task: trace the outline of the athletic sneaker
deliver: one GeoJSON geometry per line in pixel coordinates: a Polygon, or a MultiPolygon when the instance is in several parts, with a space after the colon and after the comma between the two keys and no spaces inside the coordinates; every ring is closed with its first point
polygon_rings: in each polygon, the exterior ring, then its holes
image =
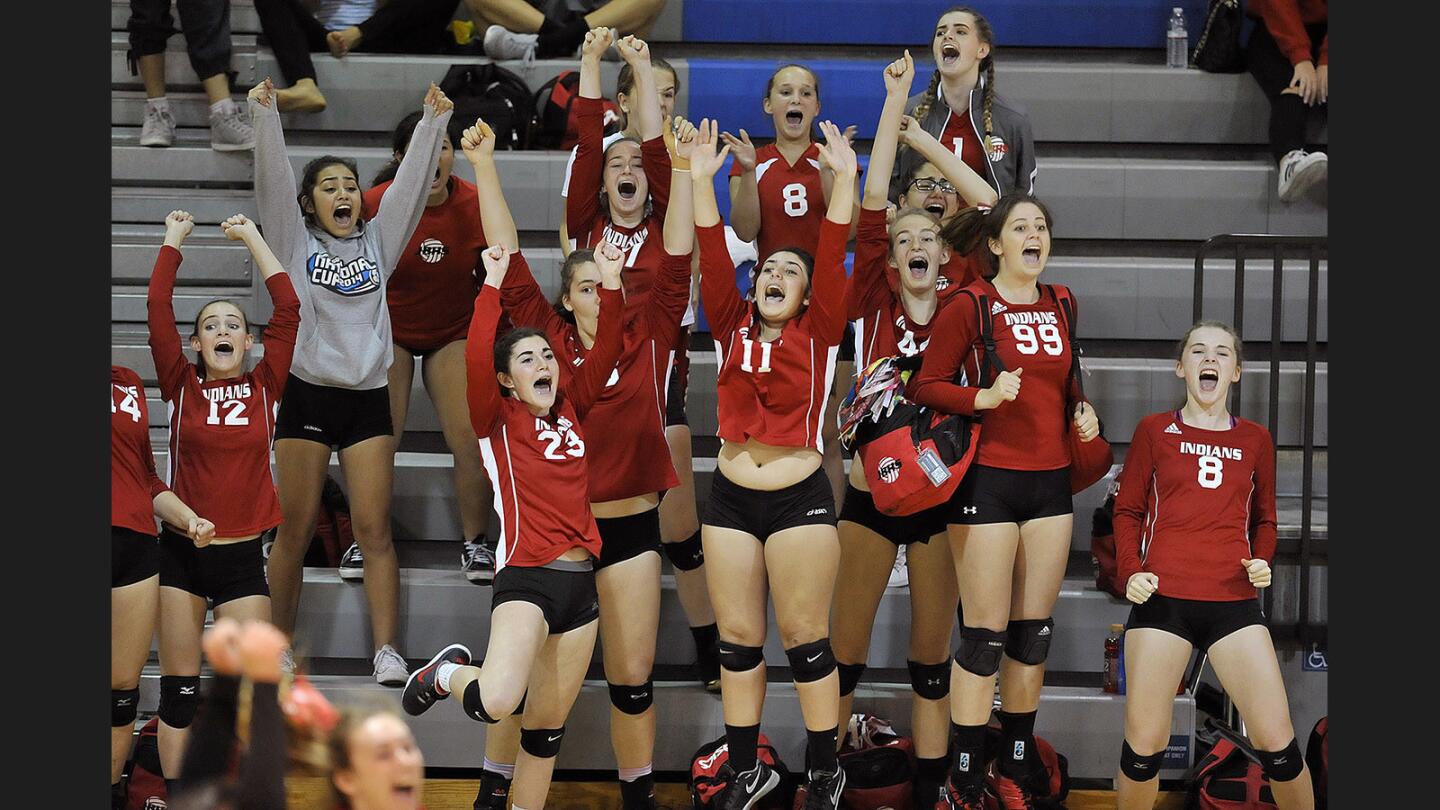
{"type": "Polygon", "coordinates": [[[403,685],[409,675],[408,668],[402,656],[390,645],[386,644],[377,651],[374,657],[374,674],[377,682],[382,685],[396,687],[403,685]]]}
{"type": "Polygon", "coordinates": [[[820,770],[809,772],[804,805],[802,810],[837,810],[840,806],[840,798],[845,785],[845,775],[842,768],[834,772],[820,770]]]}
{"type": "Polygon", "coordinates": [[[998,803],[994,806],[999,810],[1035,810],[1036,805],[1032,793],[1024,784],[1008,777],[1001,773],[998,768],[993,768],[987,787],[990,794],[998,803]]]}
{"type": "Polygon", "coordinates": [[[141,146],[152,147],[168,147],[172,145],[175,137],[176,122],[168,109],[162,110],[147,105],[139,142],[141,146]]]}
{"type": "Polygon", "coordinates": [[[940,801],[934,805],[934,810],[987,810],[987,804],[985,800],[985,791],[982,784],[968,784],[960,788],[955,787],[948,777],[943,787],[940,801]]]}
{"type": "Polygon", "coordinates": [[[778,786],[780,782],[780,775],[764,762],[757,759],[756,765],[749,770],[733,774],[730,784],[721,799],[720,810],[750,810],[759,800],[778,786]]]}
{"type": "Polygon", "coordinates": [[[210,112],[210,141],[212,149],[219,151],[241,151],[252,150],[255,145],[255,132],[244,110],[237,104],[233,104],[228,112],[219,114],[210,112]]]}
{"type": "Polygon", "coordinates": [[[902,545],[898,547],[897,553],[888,582],[888,587],[896,588],[908,586],[908,570],[906,550],[906,546],[902,545]]]}
{"type": "Polygon", "coordinates": [[[482,771],[480,783],[476,798],[473,804],[473,810],[506,810],[511,789],[512,780],[490,771],[482,771]]]}
{"type": "Polygon", "coordinates": [[[363,564],[363,556],[358,543],[352,543],[342,555],[338,568],[339,575],[342,580],[353,581],[363,580],[364,573],[363,564]]]}
{"type": "Polygon", "coordinates": [[[1302,196],[1313,186],[1326,178],[1328,171],[1328,156],[1322,152],[1309,153],[1299,149],[1288,152],[1279,162],[1278,197],[1283,202],[1290,202],[1302,196]]]}
{"type": "MultiPolygon", "coordinates": [[[[411,673],[406,681],[401,699],[402,706],[408,714],[415,716],[421,715],[439,700],[447,696],[450,692],[441,690],[437,682],[439,664],[446,662],[467,666],[471,660],[471,653],[463,644],[452,644],[442,649],[425,665],[411,673]]],[[[478,796],[476,806],[481,807],[478,796]]]]}
{"type": "Polygon", "coordinates": [[[524,34],[512,32],[501,25],[493,24],[486,30],[483,40],[483,49],[487,56],[496,60],[523,60],[529,63],[535,59],[535,50],[539,34],[524,34]]]}
{"type": "Polygon", "coordinates": [[[461,564],[461,571],[469,581],[481,584],[490,584],[494,578],[496,561],[493,553],[483,541],[474,543],[467,541],[463,545],[461,564]]]}

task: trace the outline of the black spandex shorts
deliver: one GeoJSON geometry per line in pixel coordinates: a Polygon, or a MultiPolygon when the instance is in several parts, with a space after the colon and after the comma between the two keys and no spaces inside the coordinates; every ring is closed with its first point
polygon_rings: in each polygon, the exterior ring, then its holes
{"type": "Polygon", "coordinates": [[[189,538],[162,527],[160,535],[160,586],[173,587],[209,600],[215,608],[229,601],[251,596],[269,596],[260,537],[237,543],[213,544],[197,549],[189,538]]]}
{"type": "Polygon", "coordinates": [[[665,427],[680,425],[688,426],[688,417],[686,411],[686,399],[688,391],[688,375],[690,363],[688,351],[689,329],[685,328],[681,332],[680,345],[676,350],[667,385],[665,427]]]}
{"type": "Polygon", "coordinates": [[[1073,513],[1069,467],[1044,471],[1011,470],[973,464],[949,501],[948,524],[977,525],[1000,523],[1019,523],[1033,519],[1073,513]]]}
{"type": "Polygon", "coordinates": [[[112,526],[112,588],[119,588],[143,581],[157,574],[159,570],[160,551],[156,537],[119,526],[112,526]]]}
{"type": "Polygon", "coordinates": [[[659,510],[655,508],[638,514],[615,518],[595,518],[602,542],[600,556],[595,566],[597,570],[628,560],[650,551],[661,554],[661,544],[659,510]]]}
{"type": "Polygon", "coordinates": [[[837,519],[830,484],[821,468],[800,482],[776,491],[751,490],[730,481],[716,468],[703,523],[710,526],[735,529],[751,534],[763,543],[771,534],[794,527],[808,525],[835,525],[837,519]]]}
{"type": "Polygon", "coordinates": [[[1153,594],[1144,604],[1132,605],[1126,629],[1149,628],[1162,630],[1184,639],[1203,652],[1217,641],[1236,631],[1252,625],[1265,625],[1258,598],[1233,601],[1211,601],[1182,599],[1153,594]]]}
{"type": "Polygon", "coordinates": [[[594,571],[591,563],[557,560],[542,567],[505,566],[496,574],[493,582],[492,612],[505,602],[518,601],[534,604],[541,609],[550,634],[561,634],[582,626],[597,618],[599,613],[594,571]]]}
{"type": "Polygon", "coordinates": [[[858,489],[847,482],[843,503],[838,520],[853,522],[867,528],[899,546],[914,543],[927,543],[933,535],[946,533],[947,504],[941,504],[911,515],[893,516],[882,513],[875,506],[872,493],[858,489]]]}
{"type": "Polygon", "coordinates": [[[341,449],[373,437],[391,435],[392,425],[388,386],[365,390],[356,390],[311,384],[298,378],[292,373],[288,378],[276,421],[275,439],[292,438],[305,439],[341,449]]]}

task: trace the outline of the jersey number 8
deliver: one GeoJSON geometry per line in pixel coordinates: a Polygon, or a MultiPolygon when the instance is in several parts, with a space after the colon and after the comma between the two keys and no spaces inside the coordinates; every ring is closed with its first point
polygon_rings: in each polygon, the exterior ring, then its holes
{"type": "Polygon", "coordinates": [[[784,201],[784,210],[789,217],[801,217],[808,213],[808,203],[806,187],[800,183],[792,183],[782,187],[782,197],[784,201]]]}
{"type": "Polygon", "coordinates": [[[1221,486],[1223,479],[1223,459],[1212,456],[1200,456],[1198,460],[1199,470],[1197,477],[1198,483],[1203,487],[1210,489],[1215,489],[1221,486]]]}
{"type": "Polygon", "coordinates": [[[1037,339],[1037,331],[1034,327],[1024,324],[1015,324],[1012,328],[1012,332],[1017,342],[1017,350],[1023,354],[1032,355],[1038,352],[1042,344],[1047,355],[1056,356],[1062,355],[1063,345],[1058,328],[1052,324],[1043,324],[1039,326],[1037,339]]]}

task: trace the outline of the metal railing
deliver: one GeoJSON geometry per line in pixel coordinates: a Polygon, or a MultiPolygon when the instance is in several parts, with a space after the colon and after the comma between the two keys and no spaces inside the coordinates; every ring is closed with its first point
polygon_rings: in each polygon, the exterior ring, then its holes
{"type": "MultiPolygon", "coordinates": [[[[1244,342],[1244,335],[1246,275],[1247,258],[1270,259],[1272,268],[1268,411],[1266,423],[1272,436],[1279,437],[1280,373],[1284,325],[1284,263],[1287,258],[1308,258],[1305,338],[1304,345],[1304,398],[1300,436],[1302,453],[1301,521],[1298,554],[1298,597],[1296,635],[1305,646],[1324,636],[1325,628],[1312,624],[1310,613],[1310,580],[1313,543],[1311,510],[1314,496],[1314,470],[1316,407],[1316,373],[1319,351],[1317,338],[1320,273],[1320,261],[1329,249],[1327,237],[1226,234],[1212,237],[1200,246],[1195,257],[1193,317],[1196,322],[1202,318],[1204,307],[1205,259],[1234,256],[1233,326],[1244,342]]],[[[1272,587],[1264,589],[1264,608],[1267,616],[1274,616],[1274,596],[1272,587]]],[[[1242,377],[1234,386],[1234,409],[1240,410],[1242,377]]]]}

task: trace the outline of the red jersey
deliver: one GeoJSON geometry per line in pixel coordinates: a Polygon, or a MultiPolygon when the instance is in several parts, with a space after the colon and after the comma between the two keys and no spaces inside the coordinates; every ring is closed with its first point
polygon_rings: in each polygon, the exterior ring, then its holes
{"type": "Polygon", "coordinates": [[[579,369],[556,380],[557,399],[548,416],[536,417],[516,398],[501,395],[493,360],[496,327],[501,313],[500,293],[491,286],[483,286],[477,297],[466,346],[467,392],[471,421],[478,437],[484,463],[498,501],[497,508],[501,523],[496,566],[497,572],[507,565],[538,567],[555,560],[571,548],[582,547],[597,559],[602,542],[588,501],[587,447],[580,423],[597,399],[619,356],[622,344],[622,292],[600,289],[601,313],[595,348],[579,369]]]}
{"type": "Polygon", "coordinates": [[[112,526],[121,527],[152,536],[156,535],[153,498],[169,489],[157,474],[149,434],[148,411],[143,383],[138,375],[127,367],[111,366],[112,458],[112,526]]]}
{"type": "Polygon", "coordinates": [[[1178,411],[1150,414],[1137,425],[1119,481],[1114,518],[1118,582],[1144,570],[1159,576],[1158,594],[1174,598],[1214,601],[1253,599],[1257,595],[1240,560],[1256,558],[1272,561],[1277,543],[1275,492],[1275,452],[1270,434],[1262,425],[1235,417],[1229,430],[1215,431],[1186,425],[1178,411]]]}
{"type": "Polygon", "coordinates": [[[855,322],[856,350],[856,368],[863,369],[876,359],[895,355],[912,356],[923,351],[928,343],[939,313],[938,309],[927,324],[914,323],[906,315],[898,292],[892,289],[891,282],[898,284],[898,274],[889,264],[890,245],[885,211],[862,208],[857,225],[854,269],[847,283],[846,319],[855,322]]]}
{"type": "MultiPolygon", "coordinates": [[[[996,351],[1006,370],[1023,369],[1019,397],[983,413],[977,464],[1013,470],[1055,470],[1070,465],[1068,428],[1073,419],[1066,402],[1079,400],[1071,375],[1071,350],[1062,309],[1042,286],[1035,304],[1017,304],[1004,301],[989,281],[981,280],[967,287],[967,294],[943,308],[937,318],[922,368],[908,381],[907,396],[913,401],[947,413],[972,414],[985,354],[974,296],[988,295],[996,351]],[[952,382],[958,370],[964,374],[959,385],[952,382]]],[[[1056,294],[1069,295],[1067,288],[1054,284],[1056,294]]],[[[987,386],[999,372],[992,368],[986,378],[987,386]]]]}
{"type": "Polygon", "coordinates": [[[992,176],[988,158],[988,151],[980,133],[976,129],[977,124],[971,120],[969,98],[961,105],[947,104],[949,111],[939,142],[947,148],[952,150],[964,163],[981,177],[991,182],[992,176]],[[962,111],[958,115],[956,109],[962,111]]]}
{"type": "Polygon", "coordinates": [[[287,273],[271,276],[265,284],[276,307],[264,333],[264,356],[253,371],[225,380],[201,380],[200,369],[184,356],[172,304],[176,272],[183,258],[178,250],[163,245],[150,281],[147,300],[149,339],[162,397],[167,404],[170,430],[167,477],[175,494],[198,513],[214,523],[217,538],[255,535],[279,524],[282,517],[271,474],[270,453],[275,415],[288,375],[300,320],[300,304],[287,273]]]}
{"type": "Polygon", "coordinates": [[[577,97],[571,106],[579,122],[580,137],[573,166],[569,193],[566,197],[567,228],[577,248],[592,248],[602,239],[618,246],[627,253],[623,283],[628,297],[632,299],[649,289],[664,262],[663,225],[669,199],[671,162],[662,136],[642,143],[642,162],[651,200],[651,213],[636,227],[628,227],[611,224],[608,210],[600,206],[599,193],[603,187],[603,107],[600,100],[577,97]]]}
{"type": "MultiPolygon", "coordinates": [[[[485,276],[480,254],[488,244],[480,222],[476,186],[452,175],[448,199],[439,206],[424,208],[418,224],[387,281],[386,298],[390,314],[393,342],[415,351],[430,351],[465,337],[473,308],[473,300],[485,276]]],[[[392,182],[388,181],[370,188],[364,195],[364,211],[378,211],[381,198],[392,182]]]]}
{"type": "MultiPolygon", "coordinates": [[[[1305,26],[1328,22],[1328,0],[1252,0],[1247,6],[1246,12],[1250,16],[1261,19],[1275,41],[1279,49],[1293,65],[1313,59],[1315,47],[1305,26]]],[[[1314,65],[1328,65],[1328,31],[1319,44],[1319,55],[1314,65]]]]}
{"type": "MultiPolygon", "coordinates": [[[[622,351],[597,400],[581,422],[589,439],[589,501],[598,503],[663,491],[678,486],[665,435],[666,385],[680,335],[679,324],[688,304],[690,280],[690,256],[665,254],[666,262],[651,291],[625,303],[622,351]]],[[[504,309],[516,325],[543,328],[564,368],[580,367],[598,346],[585,350],[576,326],[558,314],[544,296],[520,253],[513,255],[501,292],[504,309]]]]}
{"type": "MultiPolygon", "coordinates": [[[[758,256],[761,263],[775,251],[787,247],[799,247],[814,255],[817,249],[821,222],[825,218],[826,206],[820,175],[818,146],[813,141],[792,166],[774,143],[757,147],[755,170],[759,204],[760,228],[757,238],[758,256]]],[[[738,161],[732,161],[729,177],[739,177],[743,173],[738,161]]]]}
{"type": "Polygon", "coordinates": [[[735,283],[735,268],[729,258],[723,223],[696,229],[699,245],[703,305],[715,340],[719,373],[717,385],[718,435],[723,441],[743,443],[752,438],[771,446],[822,449],[821,424],[826,408],[837,351],[845,329],[844,297],[846,280],[843,262],[849,226],[823,221],[812,277],[812,290],[808,309],[788,321],[777,338],[767,342],[751,338],[760,331],[753,304],[741,299],[735,283]]]}

